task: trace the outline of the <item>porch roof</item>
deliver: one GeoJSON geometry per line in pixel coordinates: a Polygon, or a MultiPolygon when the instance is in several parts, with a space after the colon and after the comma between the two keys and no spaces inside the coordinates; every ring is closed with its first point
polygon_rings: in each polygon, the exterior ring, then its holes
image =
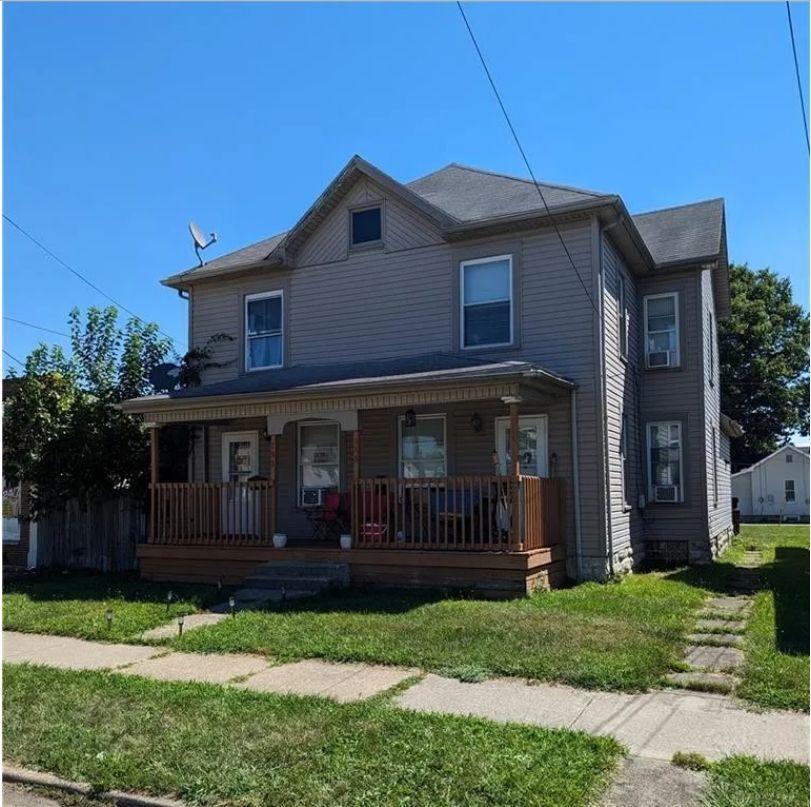
{"type": "Polygon", "coordinates": [[[494,361],[480,357],[438,353],[427,355],[317,366],[298,366],[243,374],[234,379],[162,394],[132,399],[121,404],[125,412],[148,415],[157,422],[262,415],[282,412],[327,411],[331,409],[371,408],[462,400],[480,400],[520,394],[522,388],[526,391],[568,390],[575,386],[572,381],[527,361],[494,361]]]}

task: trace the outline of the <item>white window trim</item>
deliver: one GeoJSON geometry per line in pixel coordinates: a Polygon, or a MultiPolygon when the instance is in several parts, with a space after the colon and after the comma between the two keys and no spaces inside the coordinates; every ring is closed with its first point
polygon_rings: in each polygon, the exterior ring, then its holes
{"type": "Polygon", "coordinates": [[[685,480],[684,455],[684,434],[681,421],[675,420],[668,420],[664,421],[650,421],[646,423],[646,444],[647,452],[646,457],[649,501],[654,504],[678,504],[684,502],[684,488],[685,480]],[[655,426],[661,427],[667,426],[669,432],[669,426],[676,425],[679,431],[679,464],[681,481],[678,487],[678,497],[672,502],[660,502],[656,500],[654,488],[655,488],[651,465],[651,452],[652,448],[651,439],[651,428],[655,426]]]}
{"type": "Polygon", "coordinates": [[[618,278],[617,299],[618,305],[618,351],[621,358],[627,360],[629,356],[629,316],[627,300],[627,278],[623,272],[619,271],[617,276],[618,278]]]}
{"type": "Polygon", "coordinates": [[[337,431],[337,452],[338,482],[337,487],[339,492],[341,491],[342,477],[342,453],[341,449],[342,435],[341,424],[336,420],[311,420],[299,421],[297,424],[296,466],[297,480],[297,498],[298,506],[306,508],[311,506],[301,504],[301,498],[303,489],[302,482],[302,474],[301,451],[302,445],[301,434],[302,428],[310,426],[334,426],[337,431]]]}
{"type": "MultiPolygon", "coordinates": [[[[514,323],[515,317],[515,306],[513,282],[513,254],[505,254],[461,261],[459,265],[459,333],[460,346],[462,350],[478,350],[513,346],[515,340],[515,327],[514,323]],[[469,266],[494,262],[502,260],[508,261],[509,272],[508,289],[509,287],[510,337],[508,342],[469,345],[465,345],[465,308],[464,287],[465,269],[469,266]]],[[[492,302],[503,302],[503,300],[493,300],[492,302]]]]}
{"type": "Polygon", "coordinates": [[[719,490],[718,467],[718,448],[719,444],[718,435],[718,431],[714,426],[712,430],[713,478],[713,498],[714,506],[717,507],[719,503],[719,490]]]}
{"type": "Polygon", "coordinates": [[[229,457],[228,446],[230,442],[239,441],[243,441],[250,442],[254,459],[253,472],[251,475],[258,475],[260,461],[259,454],[258,431],[241,431],[239,432],[224,432],[221,436],[221,475],[224,481],[229,481],[230,473],[229,457]]]}
{"type": "Polygon", "coordinates": [[[796,484],[794,479],[784,479],[784,502],[788,504],[789,503],[796,503],[797,499],[797,495],[796,484]],[[788,485],[791,481],[792,487],[790,492],[793,494],[793,498],[789,500],[788,495],[789,492],[788,485]]]}
{"type": "Polygon", "coordinates": [[[269,369],[275,369],[280,368],[284,365],[285,345],[285,334],[284,330],[285,310],[284,292],[281,289],[270,292],[265,292],[246,295],[244,301],[244,325],[243,338],[245,359],[244,360],[245,368],[246,372],[251,372],[269,369]],[[248,317],[248,307],[250,302],[277,297],[281,298],[281,320],[279,334],[281,338],[281,363],[277,364],[252,367],[250,365],[249,336],[248,331],[249,320],[248,317]]]}
{"type": "MultiPolygon", "coordinates": [[[[428,413],[415,416],[417,420],[432,419],[441,419],[443,424],[443,442],[445,449],[445,466],[443,478],[448,476],[448,466],[449,454],[447,436],[447,422],[446,413],[428,413]]],[[[403,459],[402,444],[403,436],[402,432],[405,416],[401,414],[398,418],[398,430],[397,434],[398,454],[398,478],[405,479],[403,471],[403,459]]]]}
{"type": "Polygon", "coordinates": [[[709,350],[709,382],[711,386],[715,385],[716,366],[715,343],[715,332],[716,328],[715,323],[715,318],[711,309],[708,309],[709,350]]]}
{"type": "Polygon", "coordinates": [[[678,291],[647,295],[643,299],[644,317],[644,343],[645,365],[647,369],[658,370],[663,370],[681,367],[680,336],[680,300],[678,291]],[[668,367],[651,367],[649,360],[649,355],[648,304],[649,300],[667,298],[674,297],[675,327],[675,362],[668,367]]]}

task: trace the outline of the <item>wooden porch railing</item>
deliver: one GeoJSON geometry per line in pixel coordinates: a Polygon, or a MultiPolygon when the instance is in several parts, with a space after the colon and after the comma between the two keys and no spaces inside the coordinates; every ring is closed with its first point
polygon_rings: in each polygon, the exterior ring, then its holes
{"type": "Polygon", "coordinates": [[[366,548],[432,549],[474,551],[526,551],[563,543],[565,536],[565,485],[563,480],[528,476],[456,476],[425,479],[381,478],[353,480],[351,494],[352,532],[355,546],[366,548]]]}
{"type": "Polygon", "coordinates": [[[190,483],[156,483],[150,485],[151,507],[149,542],[159,544],[196,544],[243,545],[270,544],[275,527],[275,502],[273,482],[268,481],[250,482],[190,483]]]}

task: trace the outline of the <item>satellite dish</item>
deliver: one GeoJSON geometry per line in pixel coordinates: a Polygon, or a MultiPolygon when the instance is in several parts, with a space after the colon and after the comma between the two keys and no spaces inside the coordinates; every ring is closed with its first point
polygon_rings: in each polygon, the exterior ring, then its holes
{"type": "Polygon", "coordinates": [[[217,234],[212,232],[207,241],[200,228],[193,220],[189,222],[189,230],[194,242],[195,250],[199,261],[199,265],[202,266],[204,262],[199,252],[217,241],[217,234]]]}
{"type": "Polygon", "coordinates": [[[147,377],[157,393],[162,393],[171,392],[177,387],[177,383],[180,372],[180,367],[172,363],[161,363],[152,368],[147,377]]]}

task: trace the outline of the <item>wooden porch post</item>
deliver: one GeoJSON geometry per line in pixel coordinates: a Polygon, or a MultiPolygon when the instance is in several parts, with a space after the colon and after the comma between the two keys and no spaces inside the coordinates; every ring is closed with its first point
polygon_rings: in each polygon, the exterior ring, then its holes
{"type": "Polygon", "coordinates": [[[272,533],[276,533],[277,529],[278,489],[278,435],[270,434],[270,467],[271,489],[271,527],[272,533]]]}
{"type": "Polygon", "coordinates": [[[514,398],[509,401],[510,433],[510,467],[509,471],[511,478],[510,485],[512,489],[512,510],[510,544],[521,544],[520,505],[520,487],[519,483],[520,461],[518,448],[519,444],[518,434],[519,430],[519,400],[514,398]]]}
{"type": "Polygon", "coordinates": [[[149,428],[150,434],[150,528],[148,542],[154,542],[156,538],[157,511],[157,491],[156,486],[158,482],[159,472],[159,426],[153,425],[149,428]]]}
{"type": "Polygon", "coordinates": [[[359,488],[358,481],[360,478],[360,434],[359,429],[355,429],[352,433],[352,476],[350,498],[350,504],[351,532],[353,537],[353,541],[357,541],[360,521],[358,509],[359,505],[358,488],[359,488]]]}

